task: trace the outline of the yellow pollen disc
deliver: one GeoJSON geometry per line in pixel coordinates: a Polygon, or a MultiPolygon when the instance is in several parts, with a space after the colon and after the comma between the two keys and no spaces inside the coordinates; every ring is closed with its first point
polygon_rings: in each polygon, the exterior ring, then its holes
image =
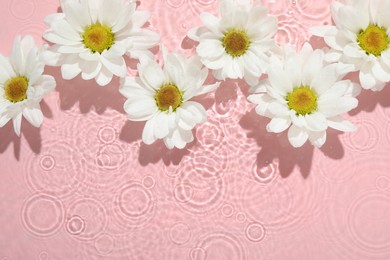
{"type": "Polygon", "coordinates": [[[155,95],[155,99],[157,106],[158,107],[160,111],[167,111],[171,106],[174,112],[182,103],[183,99],[182,100],[182,95],[180,91],[177,87],[176,85],[170,84],[165,84],[159,89],[157,91],[155,95]]]}
{"type": "Polygon", "coordinates": [[[82,36],[84,45],[88,48],[94,53],[97,52],[101,53],[105,50],[108,50],[114,43],[114,35],[109,27],[99,24],[93,24],[86,28],[84,33],[82,36]]]}
{"type": "Polygon", "coordinates": [[[240,30],[239,30],[234,29],[230,30],[224,34],[224,38],[222,40],[222,44],[225,49],[226,53],[227,53],[233,57],[238,57],[244,54],[248,49],[250,45],[250,41],[248,36],[245,32],[240,30]]]}
{"type": "Polygon", "coordinates": [[[372,54],[376,56],[380,56],[382,52],[388,48],[389,42],[389,38],[387,34],[386,30],[384,27],[380,27],[376,25],[375,25],[370,24],[364,31],[362,29],[359,33],[357,37],[357,40],[361,48],[368,54],[372,54]]]}
{"type": "Polygon", "coordinates": [[[311,113],[317,109],[317,94],[310,88],[306,86],[301,86],[297,88],[296,88],[291,92],[287,95],[286,99],[288,103],[289,108],[295,111],[297,114],[302,115],[310,114],[311,113]]]}
{"type": "Polygon", "coordinates": [[[28,80],[26,77],[21,76],[17,76],[8,80],[4,85],[5,98],[11,102],[15,103],[18,102],[25,100],[27,98],[28,80]]]}

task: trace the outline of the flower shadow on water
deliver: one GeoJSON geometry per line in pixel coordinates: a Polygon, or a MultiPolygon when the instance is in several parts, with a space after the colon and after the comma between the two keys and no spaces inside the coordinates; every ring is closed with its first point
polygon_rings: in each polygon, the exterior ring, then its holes
{"type": "MultiPolygon", "coordinates": [[[[386,108],[390,107],[390,83],[387,83],[383,90],[379,91],[365,90],[363,89],[357,98],[359,102],[357,107],[348,113],[353,116],[358,114],[364,111],[370,113],[374,111],[379,104],[382,108],[386,108]]],[[[359,83],[359,79],[358,72],[348,74],[346,78],[347,78],[356,83],[359,83]]]]}
{"type": "MultiPolygon", "coordinates": [[[[23,117],[21,127],[21,133],[20,137],[15,134],[13,127],[12,120],[11,120],[2,128],[0,128],[0,154],[5,152],[10,144],[12,143],[14,148],[14,156],[16,160],[20,160],[20,154],[23,137],[27,142],[30,148],[35,154],[39,154],[41,150],[42,144],[41,129],[33,126],[26,120],[23,117]]],[[[46,103],[41,102],[42,111],[44,115],[44,121],[48,117],[50,117],[51,113],[46,103]]]]}
{"type": "Polygon", "coordinates": [[[79,109],[82,114],[85,114],[89,112],[94,108],[97,114],[103,114],[108,108],[113,109],[121,113],[124,113],[123,106],[125,99],[119,92],[119,78],[115,77],[113,79],[108,85],[102,87],[97,84],[94,79],[86,81],[79,76],[71,80],[64,80],[61,75],[59,66],[58,68],[51,67],[47,69],[47,73],[54,76],[57,80],[57,84],[56,91],[59,92],[60,106],[61,110],[69,110],[78,103],[79,109]]]}
{"type": "MultiPolygon", "coordinates": [[[[241,127],[247,131],[247,138],[254,138],[261,149],[257,155],[257,167],[260,169],[267,166],[275,159],[279,162],[279,172],[282,178],[286,178],[291,174],[296,166],[299,167],[302,177],[306,179],[311,172],[313,159],[314,147],[308,142],[300,148],[294,148],[289,144],[286,131],[280,134],[268,133],[266,130],[266,125],[269,121],[269,119],[257,115],[254,109],[242,117],[239,123],[241,127]]],[[[320,149],[326,156],[335,159],[341,159],[344,155],[344,150],[338,136],[342,132],[337,132],[329,129],[327,133],[327,141],[320,149]]]]}

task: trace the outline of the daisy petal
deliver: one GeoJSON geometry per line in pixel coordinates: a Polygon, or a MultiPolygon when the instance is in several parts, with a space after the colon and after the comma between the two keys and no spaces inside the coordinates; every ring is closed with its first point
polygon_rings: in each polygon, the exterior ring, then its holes
{"type": "Polygon", "coordinates": [[[326,131],[319,131],[317,132],[310,132],[309,135],[309,139],[311,143],[312,144],[316,147],[320,148],[326,141],[326,136],[327,138],[326,131]]]}
{"type": "Polygon", "coordinates": [[[288,133],[288,137],[290,144],[294,147],[300,147],[307,141],[308,137],[308,133],[303,129],[294,125],[292,125],[289,129],[288,133]]]}
{"type": "Polygon", "coordinates": [[[340,116],[336,116],[334,117],[328,118],[328,125],[329,127],[340,131],[349,132],[356,131],[357,129],[357,127],[349,121],[340,116]]]}
{"type": "Polygon", "coordinates": [[[22,113],[18,113],[17,115],[13,117],[13,124],[14,132],[19,136],[20,136],[21,130],[22,113]]]}
{"type": "Polygon", "coordinates": [[[274,118],[267,124],[267,128],[266,126],[268,132],[280,133],[286,130],[291,124],[291,119],[290,117],[286,117],[284,118],[274,118]]]}
{"type": "Polygon", "coordinates": [[[23,115],[27,120],[30,123],[35,127],[40,127],[43,121],[43,115],[40,107],[39,104],[35,104],[37,105],[30,107],[26,107],[23,111],[23,115]]]}
{"type": "Polygon", "coordinates": [[[155,142],[157,139],[154,135],[154,128],[156,123],[154,118],[152,118],[148,120],[145,125],[142,134],[142,139],[144,143],[149,145],[155,142]]]}

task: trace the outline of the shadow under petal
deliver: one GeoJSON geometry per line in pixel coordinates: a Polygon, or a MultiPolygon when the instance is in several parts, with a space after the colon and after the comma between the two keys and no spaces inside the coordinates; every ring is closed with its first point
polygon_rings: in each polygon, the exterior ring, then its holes
{"type": "Polygon", "coordinates": [[[288,177],[293,171],[295,167],[298,167],[301,173],[303,178],[307,178],[309,175],[311,170],[314,147],[311,144],[307,143],[300,148],[293,148],[288,142],[286,131],[280,134],[268,133],[265,127],[269,120],[269,119],[258,115],[253,108],[251,111],[242,117],[239,123],[241,127],[247,131],[247,137],[255,139],[258,145],[261,149],[257,156],[257,166],[260,168],[266,167],[275,160],[278,161],[280,175],[284,178],[288,177]]]}
{"type": "Polygon", "coordinates": [[[176,149],[176,148],[169,150],[165,145],[163,141],[159,140],[154,143],[150,145],[145,145],[147,144],[141,143],[139,155],[139,161],[142,166],[145,166],[149,164],[153,164],[158,163],[161,159],[165,165],[177,165],[181,162],[184,157],[190,153],[189,149],[194,143],[189,144],[183,149],[176,149]]]}
{"type": "Polygon", "coordinates": [[[57,86],[55,90],[59,92],[60,104],[60,108],[63,110],[69,110],[78,103],[80,111],[83,115],[94,109],[99,114],[103,114],[108,108],[113,109],[121,113],[124,113],[123,106],[125,99],[119,92],[119,78],[114,76],[112,80],[107,86],[99,86],[94,79],[90,80],[83,80],[80,75],[71,80],[65,80],[61,78],[59,66],[55,68],[51,67],[47,73],[54,76],[57,80],[57,86]]]}

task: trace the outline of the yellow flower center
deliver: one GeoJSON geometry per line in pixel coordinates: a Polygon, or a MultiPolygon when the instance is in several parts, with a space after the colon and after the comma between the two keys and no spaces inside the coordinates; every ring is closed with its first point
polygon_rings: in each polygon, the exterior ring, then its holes
{"type": "Polygon", "coordinates": [[[82,36],[84,45],[88,48],[94,53],[97,52],[101,53],[105,50],[108,50],[114,43],[114,35],[109,27],[102,25],[97,23],[97,24],[90,25],[90,26],[86,28],[84,33],[82,36]]]}
{"type": "Polygon", "coordinates": [[[173,111],[174,111],[183,103],[182,94],[176,85],[170,84],[165,84],[159,89],[157,91],[155,95],[155,99],[157,106],[158,107],[160,111],[167,111],[171,106],[173,111]]]}
{"type": "Polygon", "coordinates": [[[25,100],[27,98],[28,80],[26,77],[22,76],[19,76],[12,78],[7,81],[6,82],[4,86],[5,98],[11,102],[15,103],[18,102],[25,100]]]}
{"type": "Polygon", "coordinates": [[[222,44],[225,49],[226,53],[227,53],[233,57],[238,57],[244,54],[248,49],[251,43],[248,36],[244,31],[233,29],[230,30],[224,34],[224,38],[222,40],[222,44]]]}
{"type": "Polygon", "coordinates": [[[297,114],[302,115],[310,114],[311,113],[315,110],[317,109],[317,95],[314,90],[306,86],[301,86],[296,88],[291,92],[287,95],[286,99],[288,103],[287,103],[290,109],[294,110],[297,114]]]}
{"type": "Polygon", "coordinates": [[[382,52],[388,48],[389,42],[389,38],[388,36],[385,28],[370,24],[364,31],[362,29],[359,33],[357,37],[357,40],[361,48],[368,54],[372,54],[376,56],[380,56],[382,52]]]}

